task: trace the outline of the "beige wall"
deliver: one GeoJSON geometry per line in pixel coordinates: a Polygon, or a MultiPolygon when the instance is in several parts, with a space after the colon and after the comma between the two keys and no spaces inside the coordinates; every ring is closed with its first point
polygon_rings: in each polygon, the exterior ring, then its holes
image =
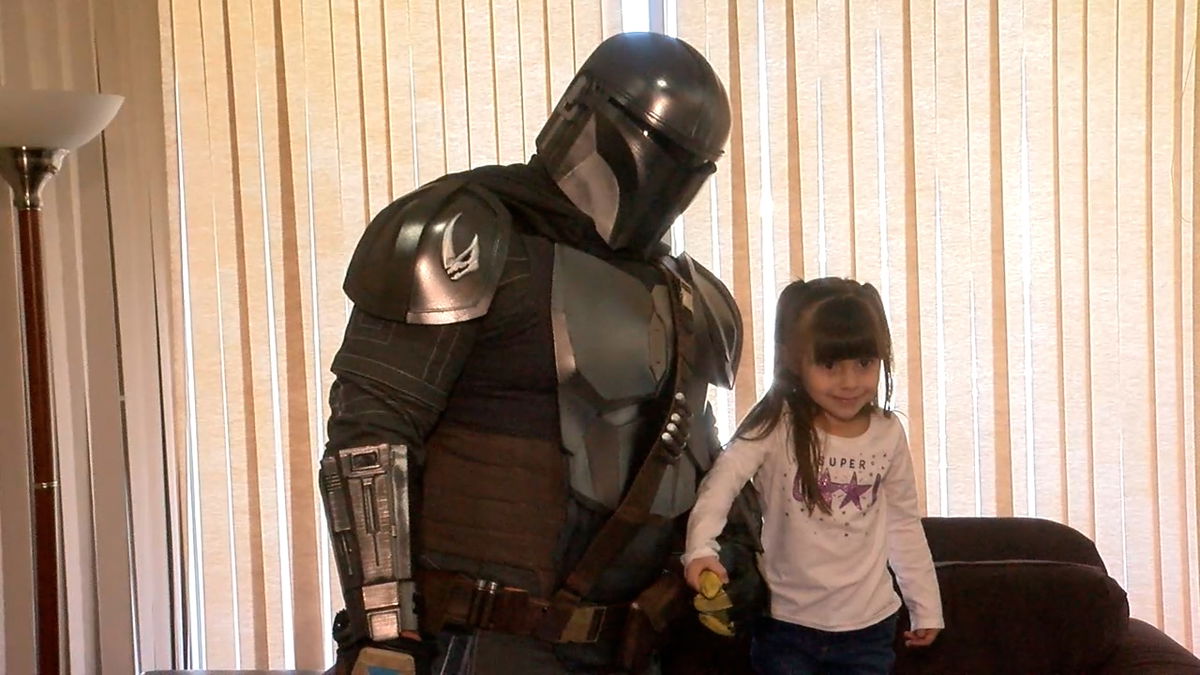
{"type": "MultiPolygon", "coordinates": [[[[64,641],[71,673],[122,672],[170,665],[171,644],[167,566],[168,519],[162,487],[163,451],[156,320],[161,272],[154,267],[150,251],[166,242],[166,167],[157,8],[153,2],[106,2],[102,0],[6,0],[0,4],[0,87],[72,89],[125,95],[126,103],[104,136],[68,156],[63,170],[47,187],[42,231],[62,498],[64,641]],[[134,613],[143,629],[137,641],[140,658],[135,658],[134,613]],[[136,600],[129,579],[136,578],[136,600]]],[[[14,212],[6,189],[0,209],[0,364],[0,438],[6,439],[0,467],[0,574],[0,672],[33,672],[33,641],[28,472],[22,371],[6,364],[20,364],[19,291],[14,212]]]]}

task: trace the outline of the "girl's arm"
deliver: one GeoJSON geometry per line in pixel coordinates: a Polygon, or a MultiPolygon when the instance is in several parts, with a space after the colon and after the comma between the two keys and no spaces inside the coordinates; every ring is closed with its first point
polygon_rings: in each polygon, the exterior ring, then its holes
{"type": "Polygon", "coordinates": [[[772,434],[766,438],[752,441],[737,438],[719,455],[699,487],[696,502],[689,517],[685,553],[682,560],[685,566],[693,560],[706,557],[715,557],[720,548],[716,541],[726,524],[730,507],[745,483],[756,473],[763,463],[771,443],[772,434]]]}
{"type": "Polygon", "coordinates": [[[902,427],[899,441],[884,481],[887,509],[887,538],[890,564],[897,577],[904,600],[909,610],[913,630],[944,628],[940,591],[927,541],[922,527],[912,462],[905,433],[902,427]]]}

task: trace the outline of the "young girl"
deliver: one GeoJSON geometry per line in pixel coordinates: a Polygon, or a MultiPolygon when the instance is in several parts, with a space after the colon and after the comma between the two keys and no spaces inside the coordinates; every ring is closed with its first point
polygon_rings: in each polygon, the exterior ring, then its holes
{"type": "Polygon", "coordinates": [[[915,482],[904,429],[887,408],[891,395],[891,340],[881,299],[873,286],[836,277],[790,283],[779,297],[776,326],[777,353],[774,385],[741,422],[732,441],[704,479],[688,527],[685,576],[693,588],[700,589],[700,573],[710,569],[724,583],[729,579],[719,560],[716,539],[724,527],[731,502],[751,476],[762,501],[763,519],[761,568],[770,592],[769,616],[762,617],[754,628],[751,655],[754,668],[762,674],[831,672],[888,673],[894,660],[893,643],[900,602],[887,569],[891,564],[909,609],[913,630],[905,634],[906,645],[931,645],[943,625],[940,591],[919,517],[915,482]],[[885,384],[884,406],[877,404],[881,367],[885,384]]]}

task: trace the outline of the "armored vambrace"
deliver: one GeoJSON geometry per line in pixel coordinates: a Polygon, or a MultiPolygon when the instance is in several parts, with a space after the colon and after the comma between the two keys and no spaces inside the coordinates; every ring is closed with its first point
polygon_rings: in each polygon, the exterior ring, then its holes
{"type": "Polygon", "coordinates": [[[383,444],[331,451],[321,460],[320,483],[351,630],[376,642],[397,639],[403,631],[418,631],[415,605],[415,584],[412,570],[408,451],[407,446],[383,444]]]}

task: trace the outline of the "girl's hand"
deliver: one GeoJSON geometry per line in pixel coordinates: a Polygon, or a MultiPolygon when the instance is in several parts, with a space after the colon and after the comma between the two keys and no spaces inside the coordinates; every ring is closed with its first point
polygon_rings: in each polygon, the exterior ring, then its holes
{"type": "Polygon", "coordinates": [[[706,570],[710,570],[717,575],[723,585],[729,582],[727,571],[716,556],[709,556],[692,560],[686,567],[684,573],[685,579],[688,584],[693,590],[700,591],[700,574],[706,570]]]}
{"type": "Polygon", "coordinates": [[[905,642],[906,647],[926,647],[932,644],[942,629],[930,628],[918,629],[904,632],[905,642]]]}

